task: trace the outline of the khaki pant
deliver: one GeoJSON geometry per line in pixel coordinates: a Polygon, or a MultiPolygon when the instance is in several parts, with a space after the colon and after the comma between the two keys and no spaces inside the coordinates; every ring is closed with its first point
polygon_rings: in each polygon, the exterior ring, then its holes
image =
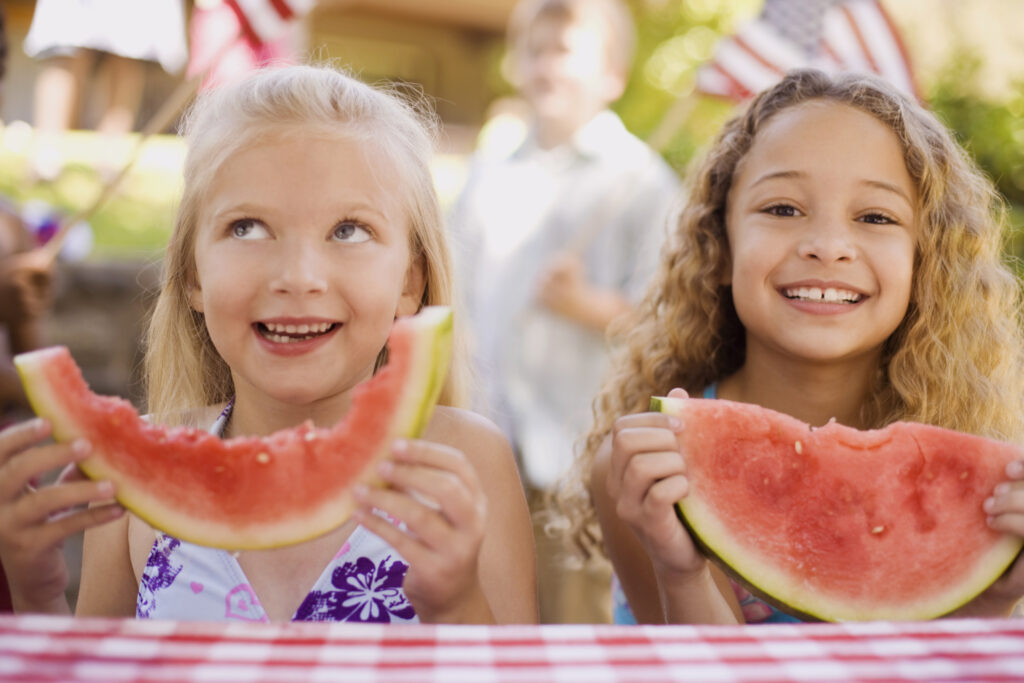
{"type": "Polygon", "coordinates": [[[528,494],[537,554],[537,580],[541,623],[611,623],[610,568],[586,566],[574,557],[558,533],[551,537],[545,532],[546,516],[541,513],[547,510],[544,493],[532,489],[528,494]]]}

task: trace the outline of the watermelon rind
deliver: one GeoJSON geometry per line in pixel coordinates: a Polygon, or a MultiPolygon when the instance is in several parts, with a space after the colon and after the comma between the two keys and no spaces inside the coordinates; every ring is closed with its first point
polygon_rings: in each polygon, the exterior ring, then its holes
{"type": "MultiPolygon", "coordinates": [[[[93,480],[110,480],[115,484],[117,501],[153,527],[182,540],[206,546],[236,550],[264,549],[289,545],[320,536],[345,522],[355,505],[350,492],[355,483],[380,484],[373,464],[388,453],[393,439],[419,437],[427,425],[447,377],[451,352],[453,324],[450,307],[426,307],[414,316],[397,319],[389,340],[391,361],[374,377],[356,389],[349,417],[356,413],[360,390],[368,389],[377,381],[393,381],[398,363],[407,369],[400,379],[392,411],[382,418],[377,415],[379,440],[370,445],[374,452],[355,474],[296,514],[270,514],[275,501],[266,499],[266,484],[256,500],[235,500],[233,515],[201,514],[195,508],[219,494],[188,489],[191,474],[183,463],[180,472],[155,483],[145,470],[132,472],[105,452],[103,440],[95,437],[96,414],[89,414],[65,396],[89,391],[65,347],[51,347],[15,356],[15,363],[35,413],[51,422],[54,440],[64,443],[92,434],[93,453],[78,465],[93,480]],[[70,389],[46,374],[58,364],[70,365],[76,374],[67,385],[81,384],[70,389]],[[181,490],[176,497],[164,490],[180,484],[181,490]],[[405,350],[400,355],[392,349],[400,342],[405,350]],[[380,379],[391,371],[391,379],[380,379]]],[[[202,430],[185,427],[166,428],[148,423],[124,400],[90,394],[91,399],[113,408],[112,418],[128,437],[164,455],[173,467],[188,460],[189,444],[215,451],[227,477],[233,474],[232,456],[251,468],[254,457],[260,464],[277,457],[276,448],[302,446],[305,441],[327,443],[345,430],[347,418],[331,429],[319,429],[307,424],[261,438],[245,437],[223,440],[202,430]],[[169,438],[178,448],[159,446],[169,438]]],[[[289,481],[280,481],[280,494],[301,498],[301,481],[298,494],[289,490],[289,481]]],[[[288,455],[310,458],[309,454],[288,452],[278,463],[285,466],[288,455]]],[[[311,475],[330,480],[330,471],[311,475]]],[[[293,472],[302,466],[292,463],[288,472],[293,472]]],[[[245,480],[233,483],[244,491],[245,480]]]]}
{"type": "MultiPolygon", "coordinates": [[[[768,553],[763,553],[759,543],[750,544],[741,539],[722,520],[697,487],[691,487],[691,492],[676,504],[676,512],[700,550],[733,578],[756,595],[782,611],[807,621],[927,620],[949,614],[968,603],[985,590],[1007,570],[1021,553],[1024,540],[1006,533],[974,559],[970,572],[956,578],[955,582],[930,591],[915,599],[895,604],[872,603],[860,598],[840,599],[835,595],[825,596],[811,589],[783,567],[777,567],[768,553]]],[[[669,397],[652,397],[651,410],[672,415],[681,420],[686,430],[689,399],[669,397]]],[[[914,559],[908,556],[902,560],[911,563],[914,559]]]]}

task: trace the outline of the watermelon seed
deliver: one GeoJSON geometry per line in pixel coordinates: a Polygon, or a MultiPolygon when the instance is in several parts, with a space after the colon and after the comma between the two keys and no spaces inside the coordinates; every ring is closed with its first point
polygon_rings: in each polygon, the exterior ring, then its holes
{"type": "Polygon", "coordinates": [[[264,452],[260,452],[256,457],[256,459],[260,464],[265,464],[269,463],[270,459],[270,455],[264,452]]]}
{"type": "Polygon", "coordinates": [[[310,442],[316,440],[317,435],[314,431],[310,431],[305,433],[304,437],[303,437],[305,441],[310,442]]]}
{"type": "Polygon", "coordinates": [[[803,447],[801,441],[797,440],[794,445],[796,453],[798,454],[802,454],[803,447]]]}
{"type": "Polygon", "coordinates": [[[880,525],[871,529],[871,533],[874,534],[878,534],[882,533],[885,529],[884,525],[880,525]]]}

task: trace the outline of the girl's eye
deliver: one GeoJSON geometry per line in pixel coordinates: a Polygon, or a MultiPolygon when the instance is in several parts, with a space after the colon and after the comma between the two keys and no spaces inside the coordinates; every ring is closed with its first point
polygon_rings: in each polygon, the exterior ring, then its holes
{"type": "Polygon", "coordinates": [[[763,212],[776,217],[796,217],[800,215],[799,210],[793,206],[788,204],[777,204],[766,207],[763,212]]]}
{"type": "Polygon", "coordinates": [[[258,220],[247,218],[233,221],[229,227],[229,232],[231,236],[241,239],[260,239],[265,237],[269,234],[265,225],[258,220]]]}
{"type": "Polygon", "coordinates": [[[346,220],[338,224],[334,229],[332,234],[332,238],[342,242],[351,243],[360,243],[369,240],[371,236],[368,230],[357,222],[346,220]]]}
{"type": "Polygon", "coordinates": [[[873,212],[861,216],[860,220],[867,223],[883,225],[890,224],[895,224],[899,222],[889,216],[880,212],[873,212]]]}

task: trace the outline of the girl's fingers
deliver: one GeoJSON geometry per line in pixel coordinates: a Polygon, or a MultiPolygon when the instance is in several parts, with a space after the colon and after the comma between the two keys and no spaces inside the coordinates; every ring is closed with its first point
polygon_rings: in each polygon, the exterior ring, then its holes
{"type": "Polygon", "coordinates": [[[631,458],[623,474],[622,486],[624,491],[639,492],[641,497],[655,482],[670,476],[685,474],[685,462],[679,451],[657,451],[640,453],[631,458]]]}
{"type": "Polygon", "coordinates": [[[672,427],[678,425],[678,421],[664,414],[647,413],[628,417],[645,419],[632,421],[627,424],[620,420],[616,421],[616,429],[614,430],[608,474],[609,493],[613,498],[618,497],[620,485],[623,480],[626,468],[637,454],[667,451],[678,451],[678,443],[672,427]]]}
{"type": "Polygon", "coordinates": [[[57,478],[55,484],[59,485],[62,484],[89,480],[89,477],[83,473],[76,463],[66,465],[57,478]]]}
{"type": "MultiPolygon", "coordinates": [[[[436,550],[443,550],[452,536],[453,528],[438,511],[428,505],[416,500],[406,493],[384,488],[363,488],[354,490],[355,499],[361,504],[361,509],[365,514],[370,509],[376,509],[403,523],[408,533],[414,535],[423,545],[436,550]]],[[[366,517],[377,517],[371,513],[362,515],[366,517]]]]}
{"type": "Polygon", "coordinates": [[[76,440],[73,445],[61,444],[51,444],[34,448],[29,451],[22,452],[8,460],[4,468],[4,475],[0,481],[0,500],[11,500],[22,493],[26,485],[32,482],[47,472],[85,459],[89,454],[89,444],[83,440],[76,440]]]}
{"type": "Polygon", "coordinates": [[[1012,480],[1020,480],[1024,479],[1024,460],[1017,460],[1009,463],[1006,468],[1006,474],[1012,480]]]}
{"type": "Polygon", "coordinates": [[[396,463],[415,464],[453,473],[461,480],[467,484],[475,484],[477,480],[476,472],[460,450],[451,447],[427,441],[398,439],[392,446],[393,458],[396,463]]]}
{"type": "Polygon", "coordinates": [[[388,520],[378,515],[360,508],[354,512],[354,517],[363,527],[383,540],[405,559],[410,566],[419,566],[426,558],[426,550],[422,545],[388,520]]]}
{"type": "Polygon", "coordinates": [[[390,461],[384,461],[378,467],[379,474],[393,489],[409,494],[428,507],[440,511],[446,520],[456,527],[471,527],[482,518],[482,510],[475,502],[478,498],[479,485],[474,472],[465,473],[466,478],[474,481],[468,483],[450,471],[430,467],[390,461]]]}
{"type": "Polygon", "coordinates": [[[36,418],[7,428],[0,432],[0,466],[24,450],[32,446],[50,435],[50,424],[41,418],[36,418]]]}
{"type": "Polygon", "coordinates": [[[672,509],[673,522],[680,523],[675,514],[674,505],[689,493],[689,481],[685,476],[675,475],[661,480],[652,485],[643,500],[644,509],[659,514],[667,508],[672,509]]]}
{"type": "Polygon", "coordinates": [[[1024,482],[1020,481],[1002,482],[994,488],[993,495],[984,502],[983,508],[989,517],[989,525],[994,529],[1019,535],[1024,537],[1024,482]]]}
{"type": "Polygon", "coordinates": [[[1019,512],[1015,513],[1007,513],[997,514],[988,518],[989,527],[996,531],[1007,533],[1019,536],[1024,536],[1024,512],[1019,512]]]}
{"type": "Polygon", "coordinates": [[[116,504],[92,507],[69,514],[50,521],[39,529],[39,546],[44,547],[51,547],[59,544],[69,537],[96,526],[116,520],[124,514],[124,508],[116,504]]]}
{"type": "Polygon", "coordinates": [[[34,524],[46,521],[58,514],[73,508],[110,500],[114,497],[114,485],[108,481],[100,482],[81,481],[45,487],[21,498],[16,505],[19,510],[18,517],[23,524],[34,524]]]}

